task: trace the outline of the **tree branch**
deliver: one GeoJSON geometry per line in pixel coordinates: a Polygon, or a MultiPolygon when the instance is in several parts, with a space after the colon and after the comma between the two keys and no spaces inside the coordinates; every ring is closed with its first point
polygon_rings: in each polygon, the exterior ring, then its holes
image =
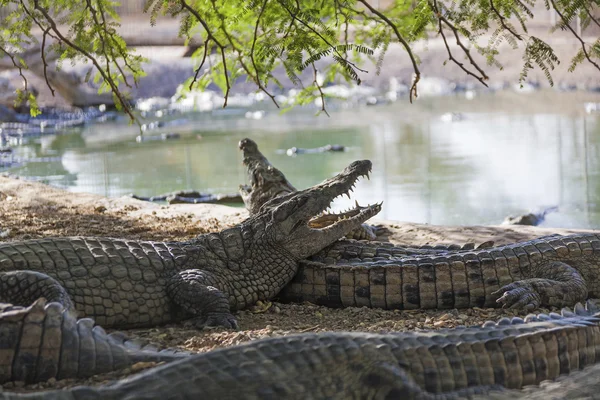
{"type": "Polygon", "coordinates": [[[226,58],[225,53],[225,47],[214,36],[208,26],[208,25],[195,9],[190,6],[185,0],[180,0],[180,4],[201,23],[208,35],[207,40],[212,39],[219,48],[220,50],[223,64],[226,83],[226,92],[224,97],[224,101],[223,108],[227,107],[228,98],[230,91],[231,87],[228,74],[226,58]]]}
{"type": "Polygon", "coordinates": [[[342,59],[349,65],[358,70],[365,73],[369,72],[360,68],[354,63],[350,61],[346,58],[340,53],[338,51],[328,40],[309,24],[298,17],[296,13],[292,13],[283,2],[279,0],[279,4],[286,10],[291,17],[306,27],[319,37],[325,44],[329,47],[342,59]]]}
{"type": "Polygon", "coordinates": [[[442,37],[450,59],[453,62],[469,75],[474,77],[485,86],[489,86],[484,82],[489,78],[473,59],[468,49],[464,46],[458,34],[458,29],[443,16],[437,5],[437,0],[433,0],[433,3],[429,3],[432,10],[438,19],[438,24],[439,32],[442,37]],[[470,62],[482,76],[478,76],[466,68],[463,63],[460,62],[453,56],[446,39],[443,29],[442,22],[444,22],[453,32],[457,42],[457,44],[463,51],[468,58],[470,62]]]}
{"type": "MultiPolygon", "coordinates": [[[[114,60],[116,66],[123,77],[125,83],[127,87],[131,88],[131,86],[128,82],[125,74],[121,67],[118,63],[114,51],[114,47],[120,48],[120,46],[113,46],[112,43],[108,43],[108,50],[110,51],[112,59],[114,60]]],[[[96,22],[102,29],[109,40],[111,35],[106,28],[107,24],[103,9],[101,1],[97,0],[97,2],[102,21],[102,24],[100,25],[96,22]]],[[[135,74],[136,71],[128,63],[126,54],[120,51],[120,55],[124,62],[126,67],[128,67],[131,72],[135,74]]],[[[91,10],[94,10],[89,0],[88,1],[91,10]]],[[[95,21],[96,21],[95,12],[96,11],[92,11],[95,21]]],[[[134,83],[137,87],[137,82],[134,78],[134,83]]]]}
{"type": "Polygon", "coordinates": [[[20,63],[16,60],[15,56],[8,51],[8,50],[1,46],[0,47],[0,51],[6,54],[10,59],[15,68],[17,68],[22,79],[24,84],[24,89],[27,94],[28,91],[28,82],[22,71],[22,67],[20,63]]]}
{"type": "Polygon", "coordinates": [[[108,84],[130,118],[141,126],[139,121],[133,114],[129,105],[110,76],[104,71],[95,57],[84,49],[74,43],[64,36],[59,30],[54,20],[53,19],[44,8],[40,7],[39,0],[34,0],[35,9],[41,13],[49,24],[50,28],[61,41],[87,58],[93,63],[103,78],[108,84]]]}
{"type": "Polygon", "coordinates": [[[50,83],[48,79],[47,70],[48,64],[46,60],[45,53],[46,37],[48,34],[49,28],[44,31],[42,39],[41,52],[41,56],[43,64],[43,71],[45,80],[47,85],[50,90],[53,97],[55,96],[55,91],[50,83]]]}
{"type": "Polygon", "coordinates": [[[588,53],[586,48],[585,43],[583,40],[568,23],[565,18],[563,14],[557,8],[554,0],[550,0],[550,2],[557,13],[565,25],[578,40],[580,42],[582,49],[583,52],[588,61],[593,65],[599,70],[600,70],[600,66],[595,62],[592,60],[588,53]]]}
{"type": "Polygon", "coordinates": [[[321,111],[325,113],[329,118],[330,116],[325,107],[325,97],[321,87],[318,82],[317,78],[318,76],[318,72],[314,63],[315,62],[311,63],[314,73],[314,78],[313,82],[320,94],[321,102],[322,102],[321,111]]]}
{"type": "Polygon", "coordinates": [[[276,100],[274,96],[269,93],[263,86],[260,79],[259,72],[255,59],[254,54],[255,47],[257,39],[260,20],[265,10],[268,0],[264,0],[264,1],[259,14],[257,18],[254,31],[252,44],[250,54],[251,61],[253,65],[256,75],[256,82],[260,89],[269,96],[278,109],[280,107],[276,100]]]}
{"type": "Polygon", "coordinates": [[[198,67],[195,72],[194,77],[189,86],[189,90],[192,90],[192,88],[195,82],[196,82],[200,72],[207,58],[208,46],[210,42],[210,38],[207,38],[204,42],[204,50],[202,59],[198,67]]]}
{"type": "MultiPolygon", "coordinates": [[[[238,61],[244,70],[255,82],[261,91],[265,93],[279,109],[279,106],[274,97],[262,84],[258,75],[258,71],[256,71],[256,75],[253,75],[250,69],[243,60],[243,53],[234,42],[233,39],[229,33],[225,28],[225,24],[224,17],[218,12],[218,8],[214,0],[212,0],[213,8],[215,12],[218,16],[221,21],[221,30],[226,37],[233,50],[237,55],[238,61]]],[[[258,25],[258,19],[257,22],[258,25]]]]}
{"type": "Polygon", "coordinates": [[[413,68],[415,75],[409,94],[409,99],[412,104],[413,95],[416,99],[418,97],[417,86],[420,79],[421,74],[417,64],[416,60],[412,51],[408,43],[402,36],[398,30],[395,24],[383,14],[377,10],[372,7],[369,3],[364,0],[357,0],[369,9],[372,13],[376,15],[392,28],[396,36],[399,41],[403,46],[407,52],[412,62],[413,68]]]}
{"type": "Polygon", "coordinates": [[[500,23],[503,28],[504,29],[511,33],[513,36],[519,40],[523,40],[521,36],[508,26],[506,22],[506,18],[498,11],[494,4],[494,0],[489,0],[491,8],[495,15],[497,16],[500,23]]]}

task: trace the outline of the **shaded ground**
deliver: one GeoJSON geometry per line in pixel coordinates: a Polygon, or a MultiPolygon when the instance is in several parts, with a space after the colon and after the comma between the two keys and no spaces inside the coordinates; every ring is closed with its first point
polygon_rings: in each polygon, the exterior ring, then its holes
{"type": "MultiPolygon", "coordinates": [[[[241,209],[212,205],[185,205],[163,206],[125,198],[109,199],[97,195],[70,193],[41,184],[0,177],[0,241],[11,241],[52,236],[93,235],[137,239],[162,240],[185,240],[206,232],[218,231],[243,219],[246,214],[241,209]]],[[[363,308],[331,309],[310,304],[284,304],[273,302],[237,313],[241,331],[214,329],[200,331],[189,329],[181,323],[158,328],[130,330],[129,335],[170,347],[177,347],[196,352],[203,352],[260,338],[284,335],[301,332],[342,331],[364,331],[379,332],[445,328],[460,325],[475,325],[504,316],[523,315],[527,313],[493,309],[389,311],[363,308]]],[[[543,229],[531,227],[448,227],[406,223],[385,223],[391,230],[390,241],[401,244],[422,244],[438,242],[450,242],[463,243],[473,241],[479,243],[493,238],[499,244],[528,239],[550,233],[569,233],[577,230],[543,229]]],[[[142,363],[126,370],[97,376],[87,380],[67,380],[24,386],[20,383],[5,384],[2,388],[10,390],[27,390],[63,387],[79,384],[97,384],[115,379],[155,365],[142,363]]]]}

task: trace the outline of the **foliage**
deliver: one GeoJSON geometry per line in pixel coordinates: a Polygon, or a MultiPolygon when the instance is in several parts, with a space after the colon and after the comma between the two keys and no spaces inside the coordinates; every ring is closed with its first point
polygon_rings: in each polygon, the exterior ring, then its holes
{"type": "MultiPolygon", "coordinates": [[[[204,42],[195,54],[197,65],[195,73],[187,83],[189,89],[204,89],[212,82],[223,90],[225,107],[233,84],[240,79],[251,81],[275,103],[274,88],[282,85],[273,73],[276,67],[283,67],[291,83],[299,87],[300,93],[296,104],[309,103],[320,97],[325,111],[323,85],[341,80],[360,84],[360,74],[366,72],[361,66],[366,57],[374,60],[378,74],[390,43],[400,43],[412,61],[414,76],[409,100],[416,96],[420,74],[417,57],[410,46],[416,40],[437,35],[443,40],[450,61],[484,85],[489,77],[476,61],[472,53],[477,52],[484,56],[488,66],[502,67],[496,59],[501,44],[505,42],[515,49],[524,44],[521,80],[525,79],[528,71],[535,67],[541,68],[552,84],[551,71],[559,61],[551,46],[537,37],[529,35],[527,26],[533,17],[532,8],[534,0],[396,0],[391,7],[383,11],[376,9],[366,0],[248,0],[244,1],[212,0],[146,0],[145,10],[154,25],[159,15],[169,15],[180,20],[180,35],[191,40],[199,34],[204,42]],[[313,78],[309,85],[304,84],[308,73],[313,78]],[[317,63],[326,57],[331,63],[317,63]],[[451,48],[449,41],[455,42],[458,47],[451,48]]],[[[63,62],[81,60],[93,64],[97,72],[94,80],[101,84],[100,90],[113,92],[116,104],[122,106],[131,114],[122,85],[131,86],[143,75],[142,64],[144,60],[129,49],[117,32],[119,21],[116,9],[120,2],[113,0],[0,0],[0,9],[9,6],[17,8],[0,19],[0,49],[19,70],[28,68],[21,54],[37,43],[32,31],[37,30],[42,34],[41,53],[45,72],[50,63],[45,59],[50,52],[56,52],[58,68],[63,62]]],[[[591,45],[585,43],[572,27],[573,20],[579,16],[584,27],[590,24],[600,25],[593,15],[595,0],[544,0],[547,9],[555,9],[560,19],[555,29],[568,30],[580,41],[581,49],[571,62],[571,71],[586,60],[599,69],[600,39],[591,45]]],[[[26,83],[20,98],[34,100],[27,88],[26,83]]]]}

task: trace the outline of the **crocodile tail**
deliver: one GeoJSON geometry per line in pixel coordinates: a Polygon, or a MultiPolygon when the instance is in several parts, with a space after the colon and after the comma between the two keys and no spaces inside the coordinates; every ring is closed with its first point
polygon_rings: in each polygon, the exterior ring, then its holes
{"type": "Polygon", "coordinates": [[[99,326],[95,326],[94,321],[88,318],[79,319],[57,302],[49,303],[41,297],[28,307],[21,307],[0,303],[0,383],[11,381],[22,381],[29,383],[45,381],[49,379],[81,378],[125,368],[139,361],[169,361],[182,357],[183,353],[179,353],[175,350],[161,352],[149,345],[145,346],[118,334],[109,335],[99,326]]]}

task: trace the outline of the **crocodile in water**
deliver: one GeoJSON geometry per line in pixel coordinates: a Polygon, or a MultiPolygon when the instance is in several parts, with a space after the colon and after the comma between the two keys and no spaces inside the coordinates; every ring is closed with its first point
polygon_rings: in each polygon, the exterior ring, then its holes
{"type": "Polygon", "coordinates": [[[588,303],[587,309],[579,304],[572,310],[563,310],[563,314],[533,315],[526,318],[501,319],[497,323],[489,322],[480,327],[458,328],[439,331],[378,334],[339,332],[303,334],[259,340],[194,356],[146,371],[115,384],[99,387],[78,387],[66,390],[27,394],[1,393],[4,399],[35,398],[43,400],[63,399],[348,399],[450,399],[520,388],[577,371],[600,360],[600,317],[596,307],[588,303]]]}
{"type": "Polygon", "coordinates": [[[134,194],[130,194],[130,197],[140,200],[154,202],[161,201],[165,201],[170,204],[190,204],[213,203],[217,204],[238,203],[242,203],[243,201],[240,194],[218,194],[206,193],[190,190],[186,191],[177,191],[149,197],[140,196],[134,194]]]}
{"type": "Polygon", "coordinates": [[[302,154],[310,154],[332,152],[343,152],[347,150],[346,146],[335,144],[327,144],[327,145],[315,148],[302,148],[294,147],[290,148],[285,151],[286,155],[290,156],[294,156],[302,154]]]}
{"type": "Polygon", "coordinates": [[[540,224],[544,221],[547,214],[558,210],[558,206],[552,206],[554,207],[549,207],[536,212],[534,211],[530,212],[526,214],[515,216],[507,216],[501,225],[525,225],[536,226],[540,224]]]}
{"type": "Polygon", "coordinates": [[[217,233],[206,234],[185,242],[152,242],[105,238],[52,238],[0,244],[0,301],[27,306],[40,297],[59,302],[69,308],[72,302],[81,316],[94,318],[100,326],[125,328],[153,326],[192,317],[196,326],[215,325],[236,327],[237,323],[230,311],[252,306],[257,300],[268,300],[277,294],[295,275],[299,261],[331,244],[380,211],[380,205],[358,208],[355,216],[321,229],[308,227],[309,220],[327,208],[333,199],[348,192],[359,177],[369,175],[371,161],[355,161],[337,176],[311,188],[279,198],[277,206],[270,207],[235,226],[217,233]]]}

